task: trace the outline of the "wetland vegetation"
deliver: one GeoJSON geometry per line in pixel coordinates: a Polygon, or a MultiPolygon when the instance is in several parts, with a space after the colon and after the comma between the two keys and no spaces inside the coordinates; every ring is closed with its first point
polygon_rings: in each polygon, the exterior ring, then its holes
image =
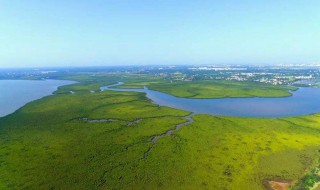
{"type": "MultiPolygon", "coordinates": [[[[150,75],[133,75],[94,73],[64,75],[58,78],[78,81],[79,83],[61,87],[52,95],[30,103],[13,113],[0,119],[0,189],[262,189],[270,188],[273,184],[282,182],[292,189],[306,189],[318,182],[318,161],[320,157],[320,114],[293,117],[275,118],[250,118],[206,115],[202,114],[190,115],[190,112],[156,105],[142,93],[134,92],[99,91],[99,87],[121,81],[125,81],[128,87],[137,87],[148,83],[176,95],[180,93],[185,97],[197,97],[190,94],[183,95],[184,88],[179,85],[163,82],[163,78],[150,75]]],[[[222,89],[224,83],[226,89],[230,88],[230,92],[227,96],[268,96],[271,91],[273,96],[284,96],[291,87],[275,86],[268,90],[267,85],[257,89],[253,84],[250,88],[250,83],[230,82],[202,82],[195,82],[194,87],[200,91],[207,92],[208,87],[222,89]],[[249,93],[234,90],[240,86],[254,89],[249,93]]],[[[222,98],[218,91],[204,94],[202,96],[213,96],[222,98]]],[[[187,87],[193,88],[192,81],[187,87]]]]}
{"type": "Polygon", "coordinates": [[[290,90],[296,90],[296,87],[284,86],[278,86],[267,84],[260,84],[248,82],[226,81],[215,81],[205,80],[193,82],[173,82],[175,83],[167,82],[162,80],[157,82],[136,82],[120,86],[120,88],[143,88],[143,86],[148,86],[149,89],[167,93],[178,97],[191,98],[211,98],[244,97],[282,97],[291,96],[290,90]]]}

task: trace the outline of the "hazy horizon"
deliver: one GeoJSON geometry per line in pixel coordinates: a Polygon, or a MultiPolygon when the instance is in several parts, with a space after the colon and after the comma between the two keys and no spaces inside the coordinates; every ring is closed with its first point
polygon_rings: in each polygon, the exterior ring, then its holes
{"type": "Polygon", "coordinates": [[[126,0],[120,1],[112,0],[74,1],[48,1],[32,0],[28,1],[0,1],[0,68],[49,67],[87,67],[142,65],[220,65],[224,64],[233,65],[244,65],[303,64],[320,63],[320,24],[320,1],[312,0],[307,2],[299,0],[287,0],[279,2],[275,0],[258,2],[250,0],[240,2],[234,0],[213,2],[209,1],[149,1],[145,0],[135,1],[126,0]]]}

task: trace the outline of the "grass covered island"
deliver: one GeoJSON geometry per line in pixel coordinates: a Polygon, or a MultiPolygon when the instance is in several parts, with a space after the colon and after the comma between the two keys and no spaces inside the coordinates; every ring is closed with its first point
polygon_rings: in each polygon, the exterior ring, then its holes
{"type": "Polygon", "coordinates": [[[186,82],[180,81],[176,82],[172,82],[161,80],[150,82],[133,82],[130,80],[123,80],[128,82],[118,88],[142,88],[146,85],[149,89],[167,93],[178,97],[189,98],[223,98],[254,97],[284,97],[292,95],[290,91],[298,89],[296,87],[288,86],[282,86],[249,82],[225,81],[221,80],[211,81],[207,80],[203,80],[192,82],[186,82]]]}

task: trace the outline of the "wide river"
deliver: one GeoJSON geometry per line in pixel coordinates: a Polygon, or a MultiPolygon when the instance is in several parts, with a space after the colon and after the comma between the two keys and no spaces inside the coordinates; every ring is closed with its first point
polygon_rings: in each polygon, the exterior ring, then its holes
{"type": "Polygon", "coordinates": [[[126,89],[112,88],[122,84],[121,82],[117,84],[101,87],[101,90],[126,91],[139,92],[147,93],[145,95],[156,104],[189,111],[200,114],[222,115],[231,116],[256,117],[274,117],[272,118],[289,116],[306,115],[316,113],[320,113],[320,88],[299,88],[299,90],[293,92],[293,95],[289,97],[275,98],[233,98],[211,99],[200,99],[180,98],[164,93],[152,90],[146,88],[142,89],[126,89]]]}
{"type": "Polygon", "coordinates": [[[60,86],[76,83],[72,81],[58,80],[0,80],[0,117],[2,117],[11,113],[12,113],[27,103],[41,98],[45,96],[51,95],[60,86]]]}

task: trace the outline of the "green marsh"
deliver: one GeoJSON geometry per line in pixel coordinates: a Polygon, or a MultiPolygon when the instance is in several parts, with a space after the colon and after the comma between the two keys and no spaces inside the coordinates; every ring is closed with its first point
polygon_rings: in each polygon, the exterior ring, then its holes
{"type": "Polygon", "coordinates": [[[105,78],[93,79],[81,78],[80,83],[62,87],[51,96],[30,103],[12,114],[0,119],[0,189],[264,189],[264,180],[299,180],[318,164],[320,145],[320,115],[314,115],[275,119],[247,118],[201,115],[193,116],[194,122],[187,125],[170,135],[159,138],[154,145],[151,140],[153,136],[162,134],[187,121],[186,117],[190,112],[155,105],[141,93],[106,91],[102,92],[90,93],[89,89],[97,91],[99,86],[113,83],[119,78],[105,78]],[[88,122],[82,118],[95,119],[115,119],[107,122],[88,122]],[[71,90],[75,90],[75,94],[67,93],[71,90]]]}

